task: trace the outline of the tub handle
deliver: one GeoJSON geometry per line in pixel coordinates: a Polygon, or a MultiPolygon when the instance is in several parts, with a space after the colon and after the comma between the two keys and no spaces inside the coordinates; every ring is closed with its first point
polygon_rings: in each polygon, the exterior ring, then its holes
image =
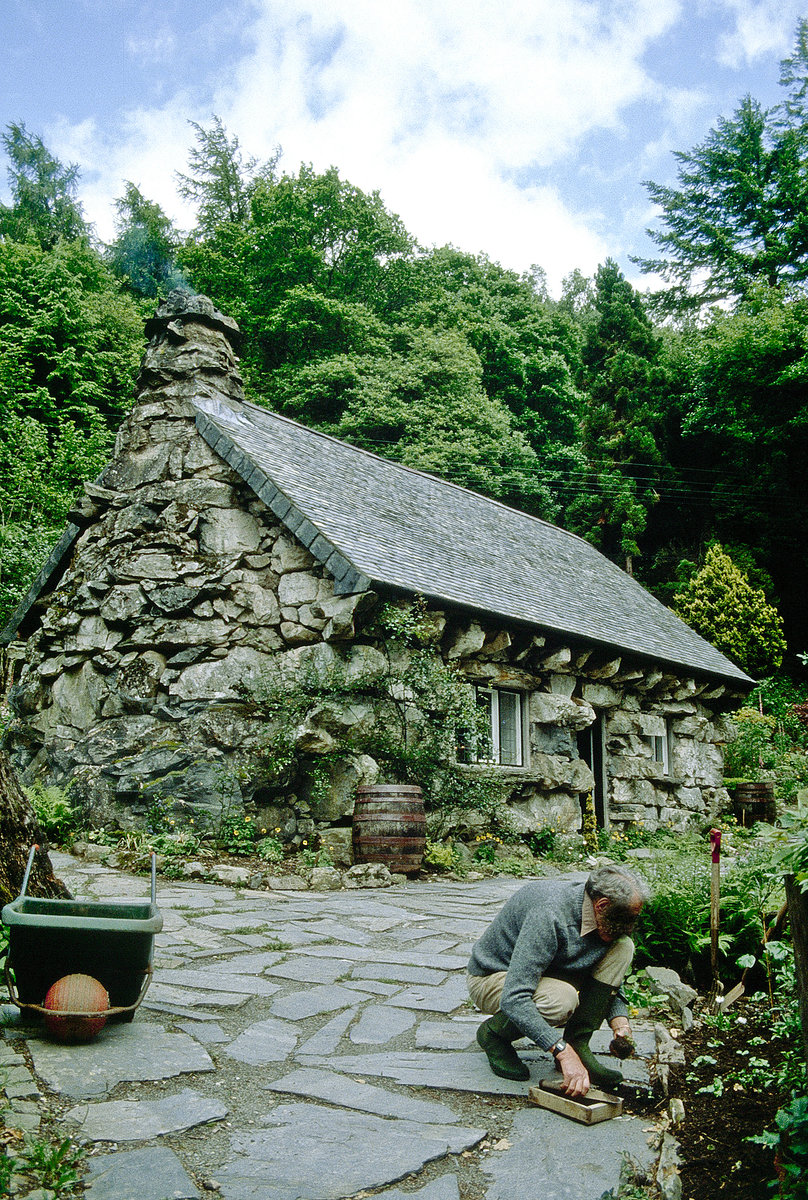
{"type": "Polygon", "coordinates": [[[33,844],[30,848],[21,888],[20,897],[24,897],[26,893],[29,879],[33,865],[35,854],[39,848],[38,844],[33,844]]]}

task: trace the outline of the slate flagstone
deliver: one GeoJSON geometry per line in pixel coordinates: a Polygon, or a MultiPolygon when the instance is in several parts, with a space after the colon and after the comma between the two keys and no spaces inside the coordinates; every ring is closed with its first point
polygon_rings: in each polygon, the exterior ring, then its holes
{"type": "Polygon", "coordinates": [[[391,1006],[413,1008],[419,1011],[435,1011],[447,1013],[453,1011],[468,1000],[468,990],[465,977],[451,979],[436,987],[422,986],[405,989],[397,993],[388,1000],[387,1004],[391,1006]]]}
{"type": "Polygon", "coordinates": [[[526,1063],[532,1071],[532,1078],[524,1082],[502,1079],[492,1074],[484,1053],[472,1050],[467,1052],[434,1052],[422,1051],[382,1052],[354,1055],[341,1055],[326,1059],[315,1057],[305,1059],[308,1065],[316,1065],[353,1075],[387,1078],[399,1083],[431,1088],[460,1090],[484,1094],[501,1094],[525,1097],[529,1088],[552,1070],[549,1056],[543,1055],[541,1065],[526,1063]]]}
{"type": "Polygon", "coordinates": [[[179,1005],[191,1009],[195,1007],[236,1008],[243,1006],[250,998],[249,993],[241,992],[217,991],[213,990],[202,992],[195,988],[186,988],[162,982],[158,974],[156,981],[152,983],[143,1003],[148,1007],[153,1007],[157,1002],[167,1005],[179,1005]]]}
{"type": "Polygon", "coordinates": [[[59,1043],[43,1041],[38,1037],[29,1038],[28,1044],[37,1074],[56,1092],[78,1098],[86,1098],[106,1094],[121,1081],[143,1081],[167,1079],[185,1073],[214,1071],[214,1065],[208,1054],[198,1042],[184,1033],[168,1033],[159,1025],[146,1022],[107,1025],[92,1042],[73,1044],[67,1048],[59,1043]]]}
{"type": "Polygon", "coordinates": [[[200,1200],[200,1193],[183,1167],[179,1158],[170,1148],[160,1146],[137,1149],[91,1157],[87,1160],[87,1172],[84,1195],[89,1200],[168,1200],[200,1200]]]}
{"type": "Polygon", "coordinates": [[[391,1011],[386,1005],[368,1005],[363,1008],[359,1019],[350,1032],[350,1040],[355,1043],[383,1045],[410,1029],[417,1019],[414,1013],[405,1011],[391,1011]]]}
{"type": "Polygon", "coordinates": [[[623,1157],[626,1153],[642,1167],[648,1166],[653,1157],[648,1145],[647,1122],[633,1117],[626,1117],[589,1126],[573,1122],[557,1114],[533,1106],[516,1114],[507,1139],[513,1144],[507,1153],[487,1156],[482,1165],[483,1172],[492,1181],[486,1192],[486,1200],[512,1200],[526,1195],[525,1181],[542,1181],[535,1193],[542,1200],[600,1200],[604,1194],[618,1188],[623,1157]]]}
{"type": "Polygon", "coordinates": [[[330,1071],[313,1068],[302,1067],[292,1073],[266,1085],[267,1090],[304,1096],[318,1100],[324,1100],[344,1107],[387,1117],[442,1124],[453,1124],[460,1119],[448,1105],[407,1096],[354,1080],[330,1071]]]}
{"type": "Polygon", "coordinates": [[[445,982],[447,978],[447,972],[438,970],[393,963],[368,962],[354,965],[351,969],[351,977],[357,979],[372,979],[384,981],[392,980],[402,984],[409,983],[437,986],[445,982]]]}
{"type": "Polygon", "coordinates": [[[359,1004],[363,997],[362,993],[343,988],[338,985],[323,985],[296,992],[279,998],[272,1003],[271,1009],[276,1016],[293,1020],[300,1020],[316,1015],[359,1004]]]}
{"type": "Polygon", "coordinates": [[[393,1121],[369,1114],[345,1111],[309,1104],[281,1105],[260,1120],[265,1128],[256,1132],[238,1132],[232,1139],[233,1156],[217,1174],[224,1200],[302,1200],[307,1196],[321,1200],[340,1200],[357,1192],[394,1183],[433,1160],[471,1148],[485,1136],[486,1130],[403,1120],[393,1121]]]}
{"type": "Polygon", "coordinates": [[[160,969],[159,984],[174,985],[211,992],[269,996],[279,991],[279,986],[258,975],[249,976],[236,974],[229,964],[217,971],[197,969],[160,969]]]}
{"type": "Polygon", "coordinates": [[[271,1017],[250,1026],[225,1049],[225,1053],[241,1062],[254,1065],[263,1065],[270,1062],[284,1061],[294,1050],[298,1039],[297,1032],[293,1026],[284,1021],[271,1017]]]}
{"type": "Polygon", "coordinates": [[[68,1111],[66,1118],[80,1126],[79,1135],[82,1140],[117,1142],[145,1140],[226,1118],[228,1111],[223,1104],[209,1099],[191,1089],[185,1089],[177,1094],[156,1099],[110,1101],[78,1106],[68,1111]]]}
{"type": "Polygon", "coordinates": [[[355,1011],[350,1009],[339,1013],[328,1021],[321,1029],[306,1041],[300,1045],[297,1056],[310,1055],[330,1055],[334,1053],[342,1037],[356,1016],[355,1011]]]}
{"type": "Polygon", "coordinates": [[[268,972],[271,978],[287,979],[307,983],[333,983],[351,969],[352,963],[348,960],[336,958],[307,958],[290,957],[288,960],[270,968],[268,972]]]}
{"type": "Polygon", "coordinates": [[[464,1050],[473,1046],[476,1040],[476,1031],[479,1023],[476,1019],[473,1023],[437,1022],[422,1021],[419,1025],[416,1034],[416,1048],[420,1049],[445,1050],[464,1050]]]}

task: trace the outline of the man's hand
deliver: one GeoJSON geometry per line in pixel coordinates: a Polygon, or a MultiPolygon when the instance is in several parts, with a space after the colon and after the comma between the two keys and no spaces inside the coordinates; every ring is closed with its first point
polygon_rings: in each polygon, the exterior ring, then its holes
{"type": "Polygon", "coordinates": [[[556,1062],[562,1071],[564,1084],[564,1091],[573,1098],[585,1096],[590,1089],[590,1077],[579,1056],[572,1046],[568,1045],[556,1057],[556,1062]]]}
{"type": "Polygon", "coordinates": [[[620,1059],[629,1058],[634,1051],[634,1043],[632,1031],[630,1024],[626,1017],[617,1016],[610,1023],[614,1036],[609,1048],[612,1055],[620,1059]]]}

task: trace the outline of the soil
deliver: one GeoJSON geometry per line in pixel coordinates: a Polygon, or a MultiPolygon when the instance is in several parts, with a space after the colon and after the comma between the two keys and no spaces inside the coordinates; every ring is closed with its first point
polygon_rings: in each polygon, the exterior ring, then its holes
{"type": "Polygon", "coordinates": [[[789,1099],[777,1081],[778,1070],[787,1052],[789,1043],[772,1035],[770,1010],[764,997],[735,1005],[721,1021],[730,1027],[724,1029],[699,1021],[680,1038],[685,1050],[686,1066],[672,1069],[668,1094],[683,1101],[685,1119],[671,1130],[680,1145],[682,1200],[715,1200],[716,1195],[732,1196],[732,1200],[761,1200],[770,1194],[768,1184],[776,1177],[772,1150],[746,1140],[775,1126],[775,1113],[789,1099]]]}

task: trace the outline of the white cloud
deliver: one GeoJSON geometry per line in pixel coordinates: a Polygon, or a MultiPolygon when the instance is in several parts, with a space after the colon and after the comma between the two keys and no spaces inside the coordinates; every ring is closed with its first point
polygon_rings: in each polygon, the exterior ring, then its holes
{"type": "Polygon", "coordinates": [[[147,63],[168,62],[174,53],[176,46],[176,40],[171,30],[166,27],[148,34],[129,35],[125,42],[126,49],[130,56],[147,63]]]}
{"type": "Polygon", "coordinates": [[[804,8],[803,0],[716,0],[719,8],[728,11],[733,17],[734,27],[721,36],[719,43],[719,60],[729,67],[737,68],[743,64],[750,64],[763,55],[774,51],[784,57],[791,49],[795,28],[804,8]]]}
{"type": "Polygon", "coordinates": [[[571,214],[552,187],[551,166],[575,153],[586,134],[619,125],[623,109],[639,100],[659,101],[640,60],[651,42],[667,30],[680,12],[679,0],[630,0],[618,5],[597,5],[585,0],[512,0],[495,10],[488,0],[448,0],[428,6],[423,0],[402,0],[393,7],[366,0],[337,0],[315,7],[303,0],[262,0],[253,53],[241,63],[237,78],[217,97],[216,110],[247,146],[263,156],[280,142],[288,170],[307,160],[320,169],[335,163],[343,175],[365,189],[376,188],[416,235],[427,244],[450,240],[471,250],[482,247],[507,265],[523,268],[540,261],[554,285],[575,264],[590,270],[604,254],[603,242],[587,227],[588,214],[571,214]]]}
{"type": "MultiPolygon", "coordinates": [[[[614,220],[606,243],[604,211],[577,207],[554,186],[559,168],[568,168],[600,130],[620,131],[633,107],[634,134],[648,115],[648,130],[622,167],[639,181],[658,148],[650,131],[661,111],[668,129],[684,124],[698,97],[694,91],[663,92],[645,68],[656,43],[688,16],[683,0],[501,0],[497,9],[487,0],[397,0],[396,6],[365,0],[253,0],[241,10],[253,23],[244,29],[244,52],[229,80],[178,81],[168,103],[129,112],[120,128],[108,129],[92,123],[51,127],[46,139],[58,156],[82,164],[84,207],[104,238],[112,236],[111,198],[121,194],[124,179],[130,179],[187,229],[193,218],[176,195],[174,172],[185,167],[193,138],[188,119],[207,124],[216,112],[248,152],[266,159],[280,143],[286,170],[310,160],[320,170],[334,163],[343,177],[366,190],[377,190],[423,244],[449,241],[470,251],[482,250],[517,270],[538,262],[547,270],[552,290],[575,265],[589,273],[608,254],[619,255],[627,241],[622,219],[614,220]]],[[[752,10],[776,8],[745,0],[707,0],[731,10],[733,35],[739,37],[752,10]]]]}

